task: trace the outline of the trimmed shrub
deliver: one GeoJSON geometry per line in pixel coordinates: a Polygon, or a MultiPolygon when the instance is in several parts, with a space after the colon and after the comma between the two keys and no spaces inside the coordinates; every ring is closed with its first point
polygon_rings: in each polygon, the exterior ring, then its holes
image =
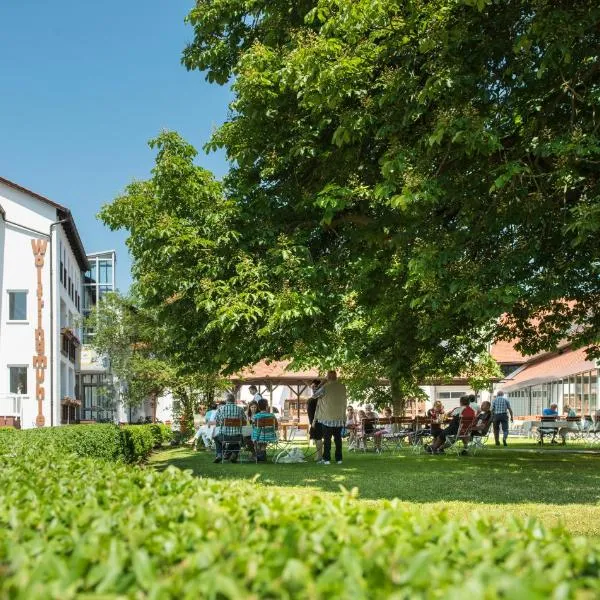
{"type": "Polygon", "coordinates": [[[154,437],[154,448],[158,448],[165,444],[169,444],[172,439],[172,432],[169,426],[161,423],[156,423],[149,426],[154,437]]]}
{"type": "Polygon", "coordinates": [[[31,448],[38,452],[46,452],[50,447],[63,453],[72,453],[82,457],[95,457],[113,461],[117,460],[123,456],[122,442],[119,427],[111,424],[92,424],[88,425],[78,425],[22,430],[0,430],[0,454],[3,448],[16,452],[20,448],[31,448]]]}
{"type": "Polygon", "coordinates": [[[89,424],[25,430],[6,429],[0,430],[0,453],[7,452],[14,454],[21,453],[25,448],[30,448],[40,453],[53,449],[65,454],[71,453],[81,457],[91,457],[114,461],[121,460],[132,463],[138,463],[147,459],[154,447],[162,445],[163,436],[167,436],[158,425],[131,425],[120,427],[110,424],[89,424]]]}
{"type": "Polygon", "coordinates": [[[44,454],[28,453],[12,459],[0,456],[0,540],[0,596],[20,600],[71,599],[83,597],[176,599],[308,598],[398,599],[457,598],[596,598],[600,593],[600,549],[597,542],[572,537],[561,527],[547,531],[534,521],[507,519],[506,524],[472,515],[458,523],[442,513],[410,512],[397,502],[383,502],[377,506],[357,501],[345,492],[334,498],[306,497],[249,482],[216,481],[194,478],[190,473],[171,468],[161,472],[102,461],[44,454]]]}
{"type": "Polygon", "coordinates": [[[128,425],[121,427],[121,431],[123,458],[126,462],[133,463],[141,462],[147,459],[155,446],[156,440],[153,430],[153,425],[128,425]]]}

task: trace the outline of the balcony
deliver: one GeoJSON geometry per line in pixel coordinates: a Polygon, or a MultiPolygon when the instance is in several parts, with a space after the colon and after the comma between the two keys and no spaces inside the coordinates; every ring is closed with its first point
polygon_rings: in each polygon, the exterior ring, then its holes
{"type": "Polygon", "coordinates": [[[71,328],[61,328],[61,352],[71,363],[75,364],[77,355],[77,348],[82,344],[71,328]]]}

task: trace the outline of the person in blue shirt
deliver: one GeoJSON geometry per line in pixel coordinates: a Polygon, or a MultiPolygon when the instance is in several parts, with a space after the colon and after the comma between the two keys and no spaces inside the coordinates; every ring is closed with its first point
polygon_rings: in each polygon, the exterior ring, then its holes
{"type": "MultiPolygon", "coordinates": [[[[558,417],[559,413],[558,412],[558,404],[554,403],[547,407],[542,410],[542,416],[547,417],[558,417]]],[[[556,428],[552,433],[551,444],[558,444],[556,439],[558,431],[556,428]]]]}
{"type": "Polygon", "coordinates": [[[552,403],[549,408],[544,408],[542,412],[542,416],[558,416],[558,409],[557,411],[558,406],[556,403],[552,403]]]}

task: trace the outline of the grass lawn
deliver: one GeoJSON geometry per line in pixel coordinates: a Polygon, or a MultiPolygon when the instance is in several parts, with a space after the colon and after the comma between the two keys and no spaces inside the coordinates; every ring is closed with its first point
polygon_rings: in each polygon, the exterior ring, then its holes
{"type": "Polygon", "coordinates": [[[513,517],[535,517],[549,527],[561,522],[573,533],[593,537],[600,537],[600,454],[577,454],[550,449],[538,451],[534,445],[513,445],[508,449],[492,447],[477,455],[469,457],[417,455],[408,452],[399,454],[345,453],[343,465],[318,465],[313,462],[301,464],[213,464],[214,455],[205,451],[198,452],[180,448],[157,452],[151,459],[150,464],[158,469],[171,465],[183,469],[189,469],[199,476],[217,479],[256,479],[256,485],[277,487],[290,493],[307,495],[338,493],[341,485],[348,489],[357,488],[360,501],[374,503],[396,498],[416,510],[433,511],[444,509],[463,520],[475,511],[502,519],[513,517]]]}

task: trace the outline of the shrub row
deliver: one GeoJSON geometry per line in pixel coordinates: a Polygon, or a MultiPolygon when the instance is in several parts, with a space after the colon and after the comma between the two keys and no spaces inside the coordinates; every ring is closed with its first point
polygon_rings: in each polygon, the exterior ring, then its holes
{"type": "Polygon", "coordinates": [[[14,453],[21,452],[23,448],[31,448],[39,452],[45,452],[51,448],[65,454],[72,453],[82,457],[94,457],[112,461],[121,460],[128,462],[139,462],[145,460],[154,448],[170,441],[170,430],[165,425],[135,425],[119,427],[111,424],[99,424],[95,425],[78,425],[26,430],[4,429],[0,430],[0,453],[7,451],[14,453]]]}
{"type": "Polygon", "coordinates": [[[376,506],[356,501],[347,493],[334,498],[308,497],[247,482],[215,481],[195,478],[189,473],[170,468],[163,472],[102,461],[28,452],[18,457],[0,457],[0,580],[0,597],[28,600],[56,598],[62,600],[84,597],[169,599],[318,598],[512,598],[516,599],[593,598],[600,594],[600,549],[597,542],[572,537],[562,528],[546,531],[536,523],[508,519],[506,524],[471,515],[459,524],[442,513],[410,512],[394,501],[376,506]]]}

